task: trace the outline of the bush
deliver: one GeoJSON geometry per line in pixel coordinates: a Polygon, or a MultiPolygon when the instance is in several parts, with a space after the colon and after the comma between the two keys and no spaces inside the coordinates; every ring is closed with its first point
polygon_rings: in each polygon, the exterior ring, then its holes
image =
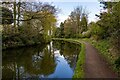
{"type": "Polygon", "coordinates": [[[105,32],[102,27],[101,27],[97,24],[93,22],[92,21],[89,25],[90,29],[89,28],[90,32],[89,30],[88,34],[86,34],[89,38],[90,36],[96,39],[96,40],[101,39],[103,39],[105,32]]]}
{"type": "MultiPolygon", "coordinates": [[[[118,57],[118,59],[115,60],[115,63],[114,63],[116,68],[119,74],[120,73],[120,57],[118,57]]],[[[119,75],[120,75],[120,74],[119,75]]]]}
{"type": "Polygon", "coordinates": [[[91,36],[91,31],[89,29],[88,31],[82,34],[82,38],[90,38],[91,36]]]}

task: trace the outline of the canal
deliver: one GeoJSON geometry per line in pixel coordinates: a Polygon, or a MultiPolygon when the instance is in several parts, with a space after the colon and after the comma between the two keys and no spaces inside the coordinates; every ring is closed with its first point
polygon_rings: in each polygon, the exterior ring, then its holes
{"type": "Polygon", "coordinates": [[[80,45],[67,42],[63,41],[53,41],[48,44],[42,44],[35,46],[29,47],[25,47],[17,49],[12,49],[4,50],[2,53],[2,78],[5,79],[26,79],[31,78],[35,79],[48,78],[72,78],[76,66],[78,55],[80,51],[80,45]]]}

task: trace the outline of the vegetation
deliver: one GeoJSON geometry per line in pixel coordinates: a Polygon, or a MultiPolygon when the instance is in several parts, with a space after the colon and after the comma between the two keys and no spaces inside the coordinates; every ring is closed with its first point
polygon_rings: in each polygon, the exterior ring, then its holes
{"type": "Polygon", "coordinates": [[[72,11],[67,20],[64,21],[64,23],[61,23],[60,28],[59,27],[56,31],[56,33],[55,37],[60,38],[62,37],[60,36],[59,35],[63,35],[61,36],[65,38],[76,38],[80,37],[81,33],[85,32],[87,29],[87,22],[88,24],[87,15],[87,11],[81,6],[76,7],[73,11],[72,11]],[[58,35],[56,34],[60,34],[58,35]]]}
{"type": "Polygon", "coordinates": [[[101,38],[102,42],[101,40],[99,44],[96,44],[96,46],[99,45],[99,46],[98,48],[102,51],[100,52],[106,54],[104,55],[108,57],[108,59],[110,59],[115,67],[116,70],[119,74],[120,70],[120,62],[117,61],[119,61],[119,57],[120,53],[119,54],[120,50],[119,51],[120,47],[120,32],[119,32],[120,30],[119,25],[120,25],[119,23],[120,19],[119,21],[120,17],[119,11],[120,9],[120,2],[115,3],[111,2],[103,2],[102,5],[103,3],[105,8],[106,6],[107,12],[104,12],[99,15],[100,20],[96,23],[101,27],[101,31],[100,29],[99,33],[102,33],[101,38]],[[106,48],[104,47],[102,46],[106,46],[106,48]],[[109,50],[109,54],[107,54],[108,52],[109,50]],[[110,46],[112,47],[107,47],[110,46]],[[101,45],[101,49],[100,47],[101,45]],[[102,31],[104,32],[101,32],[102,31]],[[109,44],[106,44],[107,43],[109,44]],[[104,51],[106,52],[103,52],[104,51]]]}
{"type": "Polygon", "coordinates": [[[2,22],[0,24],[9,24],[13,23],[13,18],[12,11],[7,8],[4,7],[0,7],[0,9],[2,12],[2,22]],[[8,18],[10,19],[5,19],[8,18]]]}
{"type": "MultiPolygon", "coordinates": [[[[60,27],[56,30],[56,34],[64,34],[64,38],[89,38],[93,40],[94,47],[95,46],[96,46],[103,56],[110,62],[113,67],[114,65],[114,69],[119,75],[120,69],[120,26],[120,13],[119,15],[120,7],[120,2],[107,2],[103,0],[99,3],[101,4],[103,8],[103,13],[101,10],[101,13],[95,15],[100,19],[96,22],[90,22],[88,25],[87,16],[88,16],[86,10],[81,7],[76,7],[71,13],[67,20],[64,21],[64,26],[60,27]],[[63,33],[59,32],[59,30],[63,30],[63,33]],[[63,28],[64,27],[64,30],[63,28]]],[[[56,36],[54,37],[61,38],[61,36],[56,36]]]]}
{"type": "Polygon", "coordinates": [[[113,52],[111,48],[112,48],[108,39],[106,40],[101,40],[97,41],[90,39],[92,40],[85,38],[87,39],[83,39],[84,41],[88,41],[89,42],[94,46],[97,48],[100,53],[107,61],[111,66],[112,69],[113,67],[114,71],[119,72],[119,67],[116,66],[118,66],[118,62],[115,61],[118,61],[118,55],[113,52]]]}
{"type": "Polygon", "coordinates": [[[57,10],[54,5],[53,7],[51,4],[45,3],[44,4],[40,2],[41,3],[33,2],[20,2],[14,1],[16,2],[2,2],[2,8],[1,6],[2,14],[2,23],[1,23],[3,28],[2,31],[2,42],[3,49],[5,48],[21,46],[36,44],[41,43],[45,43],[50,41],[52,36],[54,35],[55,28],[56,24],[56,14],[57,10]]]}
{"type": "MultiPolygon", "coordinates": [[[[58,9],[54,6],[51,4],[45,3],[39,2],[41,3],[33,2],[22,2],[15,0],[13,1],[15,2],[2,2],[2,8],[0,5],[0,9],[2,13],[2,18],[0,24],[2,27],[2,45],[3,49],[20,46],[27,46],[35,44],[39,44],[46,43],[51,41],[51,39],[56,40],[63,40],[79,44],[81,43],[77,40],[80,39],[90,41],[111,64],[116,72],[120,73],[120,1],[118,2],[107,2],[103,0],[99,3],[102,5],[103,10],[100,14],[96,14],[96,16],[100,19],[97,21],[88,23],[88,13],[86,9],[81,6],[77,6],[70,14],[67,19],[63,22],[61,22],[59,27],[56,27],[56,23],[57,21],[56,17],[58,9]],[[68,39],[65,38],[70,38],[68,39]],[[87,39],[84,38],[89,38],[87,39]]],[[[73,78],[83,78],[84,76],[84,72],[83,68],[85,57],[84,52],[85,54],[85,47],[82,43],[82,50],[79,55],[79,59],[78,60],[76,69],[73,78]]],[[[61,44],[62,48],[63,44],[61,44]]]]}
{"type": "Polygon", "coordinates": [[[73,74],[73,78],[84,78],[85,76],[84,70],[85,60],[85,46],[82,42],[81,47],[81,51],[80,51],[77,63],[74,75],[73,74]]]}

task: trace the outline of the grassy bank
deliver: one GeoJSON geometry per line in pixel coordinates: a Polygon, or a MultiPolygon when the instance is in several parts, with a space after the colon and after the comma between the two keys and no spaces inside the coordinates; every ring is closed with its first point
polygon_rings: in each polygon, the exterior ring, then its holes
{"type": "Polygon", "coordinates": [[[120,72],[119,67],[116,67],[120,64],[115,62],[117,61],[119,56],[112,50],[112,45],[111,45],[109,40],[106,39],[97,41],[89,39],[84,39],[84,41],[86,41],[90,42],[93,46],[97,48],[100,53],[105,59],[113,70],[117,73],[120,72]]]}
{"type": "Polygon", "coordinates": [[[73,78],[84,78],[84,71],[85,57],[85,45],[83,44],[81,44],[81,51],[80,51],[77,63],[74,75],[73,74],[73,78]]]}
{"type": "Polygon", "coordinates": [[[76,39],[74,39],[70,38],[72,39],[60,38],[52,38],[52,40],[61,40],[73,43],[80,44],[80,42],[76,39]]]}
{"type": "Polygon", "coordinates": [[[109,40],[103,40],[96,42],[92,42],[92,43],[100,52],[105,58],[108,62],[109,63],[111,68],[116,72],[118,73],[119,72],[120,72],[119,70],[118,72],[119,68],[118,70],[117,65],[120,65],[116,63],[117,58],[118,60],[118,55],[114,52],[112,51],[111,46],[109,40]]]}

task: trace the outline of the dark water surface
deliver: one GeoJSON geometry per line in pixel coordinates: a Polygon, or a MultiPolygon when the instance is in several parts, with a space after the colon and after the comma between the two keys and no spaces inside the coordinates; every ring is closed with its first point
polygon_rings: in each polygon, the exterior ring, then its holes
{"type": "Polygon", "coordinates": [[[80,45],[70,43],[61,41],[52,41],[51,43],[46,45],[45,44],[37,45],[39,46],[29,47],[17,49],[6,50],[2,52],[2,78],[5,79],[22,79],[33,78],[37,79],[44,78],[72,78],[72,77],[74,73],[75,68],[78,55],[80,51],[80,45]]]}

